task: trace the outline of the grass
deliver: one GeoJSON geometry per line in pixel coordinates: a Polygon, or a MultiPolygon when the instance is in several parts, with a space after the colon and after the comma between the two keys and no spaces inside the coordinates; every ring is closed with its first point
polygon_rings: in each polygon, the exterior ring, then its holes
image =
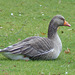
{"type": "Polygon", "coordinates": [[[75,50],[74,52],[75,46],[75,16],[75,0],[7,0],[7,3],[6,0],[0,0],[0,49],[2,49],[8,46],[16,43],[28,37],[33,36],[38,36],[38,35],[42,37],[47,37],[48,25],[53,16],[59,14],[63,15],[68,22],[72,25],[69,29],[69,27],[61,27],[58,29],[58,33],[60,37],[63,44],[63,46],[62,51],[60,55],[56,60],[45,61],[39,60],[41,61],[26,61],[20,60],[18,61],[10,60],[6,58],[1,54],[0,55],[0,75],[67,75],[74,75],[75,73],[75,50]],[[69,48],[71,52],[67,54],[64,53],[64,51],[68,48],[69,48]],[[10,14],[13,13],[13,15],[10,14]],[[1,28],[2,27],[4,28],[1,28]]]}

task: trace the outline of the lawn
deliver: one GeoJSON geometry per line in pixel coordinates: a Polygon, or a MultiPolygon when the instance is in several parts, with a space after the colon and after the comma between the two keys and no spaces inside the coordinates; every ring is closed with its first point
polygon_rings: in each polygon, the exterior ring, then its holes
{"type": "Polygon", "coordinates": [[[19,60],[19,61],[10,60],[5,57],[1,54],[0,55],[0,75],[74,75],[75,73],[75,50],[74,52],[75,46],[75,0],[0,0],[0,49],[2,49],[8,46],[16,43],[28,37],[32,36],[36,36],[47,37],[48,26],[50,21],[54,15],[60,14],[64,16],[67,21],[71,24],[71,27],[61,27],[58,29],[58,33],[61,39],[63,46],[62,51],[59,57],[55,60],[51,60],[47,61],[43,60],[35,61],[30,60],[30,61],[19,60]],[[67,48],[71,51],[69,53],[63,52],[68,49],[67,48]]]}

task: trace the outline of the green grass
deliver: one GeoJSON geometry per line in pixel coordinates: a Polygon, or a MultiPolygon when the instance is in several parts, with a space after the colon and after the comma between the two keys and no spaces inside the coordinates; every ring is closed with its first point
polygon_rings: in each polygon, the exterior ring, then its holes
{"type": "Polygon", "coordinates": [[[63,44],[63,46],[62,51],[60,55],[56,60],[45,61],[39,60],[41,61],[24,61],[22,60],[18,61],[10,60],[6,58],[1,54],[0,55],[0,75],[66,75],[65,73],[68,72],[68,74],[67,75],[74,75],[75,73],[75,0],[61,0],[61,3],[59,2],[60,0],[0,0],[0,27],[4,27],[2,28],[0,28],[0,49],[2,49],[10,45],[14,44],[28,37],[38,35],[42,37],[47,37],[48,26],[50,21],[54,15],[60,14],[64,16],[67,21],[71,24],[71,27],[61,27],[58,29],[58,33],[60,37],[63,44]],[[69,54],[65,54],[64,51],[68,48],[69,48],[71,52],[69,54]],[[13,16],[10,14],[13,13],[13,16]],[[44,35],[41,33],[45,33],[44,35]],[[21,16],[18,15],[21,14],[21,16]],[[62,32],[63,30],[63,34],[62,32]],[[20,38],[21,40],[19,40],[20,38]],[[43,14],[45,15],[42,15],[43,14]]]}

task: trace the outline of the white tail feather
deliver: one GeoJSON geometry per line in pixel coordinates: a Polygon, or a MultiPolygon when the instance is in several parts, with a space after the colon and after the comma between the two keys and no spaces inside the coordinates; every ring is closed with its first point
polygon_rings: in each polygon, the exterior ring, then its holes
{"type": "Polygon", "coordinates": [[[0,50],[1,52],[1,48],[0,50]]]}

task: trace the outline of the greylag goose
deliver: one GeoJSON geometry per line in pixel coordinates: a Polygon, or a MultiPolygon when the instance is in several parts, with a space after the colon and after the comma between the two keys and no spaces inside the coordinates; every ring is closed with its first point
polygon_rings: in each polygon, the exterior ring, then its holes
{"type": "Polygon", "coordinates": [[[27,60],[31,60],[29,59],[36,60],[40,60],[38,59],[43,60],[45,60],[56,59],[59,55],[61,52],[62,48],[62,44],[60,39],[57,33],[57,28],[60,26],[70,26],[68,27],[72,26],[66,21],[64,17],[60,15],[57,15],[53,17],[49,24],[48,33],[48,37],[47,38],[43,37],[35,36],[27,38],[26,39],[15,44],[7,47],[8,48],[0,49],[0,53],[1,53],[6,57],[13,60],[20,60],[18,59],[27,60]]]}

